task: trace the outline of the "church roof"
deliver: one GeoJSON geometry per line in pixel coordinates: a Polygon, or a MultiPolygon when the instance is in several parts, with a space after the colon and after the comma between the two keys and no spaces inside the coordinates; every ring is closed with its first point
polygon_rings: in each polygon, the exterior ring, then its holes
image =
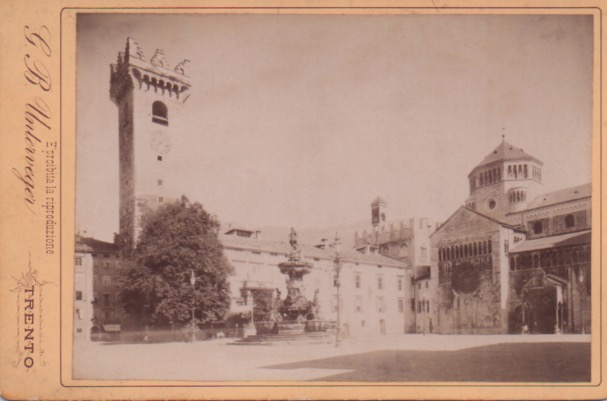
{"type": "Polygon", "coordinates": [[[438,232],[449,223],[451,219],[452,219],[459,213],[464,212],[468,212],[479,216],[496,224],[504,227],[510,229],[520,232],[525,232],[520,228],[486,215],[468,207],[462,205],[446,220],[430,234],[430,237],[434,236],[438,232]]]}
{"type": "Polygon", "coordinates": [[[540,195],[531,202],[526,209],[527,210],[553,205],[583,198],[591,197],[592,187],[590,182],[586,184],[580,185],[559,190],[540,195]]]}
{"type": "Polygon", "coordinates": [[[533,160],[541,164],[543,164],[541,161],[525,152],[522,148],[518,148],[512,145],[504,140],[489,154],[475,167],[475,169],[479,167],[488,165],[498,161],[517,160],[533,160]]]}
{"type": "Polygon", "coordinates": [[[591,229],[582,231],[557,235],[522,241],[510,248],[509,253],[518,253],[530,251],[554,248],[558,247],[571,246],[583,244],[589,244],[591,240],[591,229]]]}

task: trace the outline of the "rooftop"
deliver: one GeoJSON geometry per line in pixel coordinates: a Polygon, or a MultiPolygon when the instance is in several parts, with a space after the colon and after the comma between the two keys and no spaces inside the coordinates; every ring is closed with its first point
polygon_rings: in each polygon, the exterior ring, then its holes
{"type": "Polygon", "coordinates": [[[551,236],[528,240],[519,243],[510,248],[509,253],[520,253],[529,251],[546,249],[584,244],[589,244],[591,241],[591,230],[578,231],[580,232],[569,233],[551,236]]]}
{"type": "Polygon", "coordinates": [[[499,145],[478,164],[475,169],[479,167],[491,164],[498,161],[515,160],[534,160],[542,165],[541,161],[525,152],[522,148],[518,148],[512,145],[505,141],[502,141],[499,145]]]}
{"type": "Polygon", "coordinates": [[[589,197],[591,197],[592,187],[590,183],[567,188],[556,191],[543,194],[535,198],[528,206],[526,210],[538,208],[561,203],[579,199],[589,197]]]}
{"type": "Polygon", "coordinates": [[[371,206],[378,204],[385,206],[387,206],[387,202],[382,198],[379,196],[372,201],[371,206]]]}
{"type": "MultiPolygon", "coordinates": [[[[226,235],[221,235],[220,240],[226,249],[238,249],[281,254],[286,256],[291,250],[290,244],[286,242],[259,239],[226,235]]],[[[378,254],[362,254],[354,249],[340,251],[340,256],[343,261],[404,268],[409,265],[397,260],[378,254]]],[[[333,260],[335,256],[335,252],[334,248],[322,249],[310,245],[300,244],[300,248],[304,257],[308,257],[329,260],[333,260]]]]}
{"type": "Polygon", "coordinates": [[[119,250],[116,244],[98,240],[91,237],[85,237],[77,235],[76,238],[76,250],[95,252],[118,252],[119,250]]]}

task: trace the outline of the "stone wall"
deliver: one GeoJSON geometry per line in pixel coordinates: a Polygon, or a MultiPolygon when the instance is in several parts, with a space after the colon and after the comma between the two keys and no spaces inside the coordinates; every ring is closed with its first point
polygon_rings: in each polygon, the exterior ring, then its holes
{"type": "Polygon", "coordinates": [[[501,307],[501,254],[503,250],[501,245],[500,230],[501,225],[464,208],[460,208],[432,237],[433,258],[432,263],[432,275],[437,278],[437,299],[438,303],[437,330],[443,334],[494,334],[507,332],[507,322],[506,309],[501,307]]]}

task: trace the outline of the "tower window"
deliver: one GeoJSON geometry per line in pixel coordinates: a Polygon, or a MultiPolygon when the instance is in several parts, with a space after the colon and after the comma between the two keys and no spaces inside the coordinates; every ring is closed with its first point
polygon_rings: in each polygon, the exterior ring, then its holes
{"type": "Polygon", "coordinates": [[[542,223],[538,221],[534,223],[533,228],[534,234],[541,234],[543,230],[543,228],[542,223]]]}
{"type": "Polygon", "coordinates": [[[167,106],[163,103],[159,101],[155,101],[152,105],[152,121],[159,124],[163,125],[168,126],[168,111],[167,106]]]}
{"type": "Polygon", "coordinates": [[[162,156],[158,155],[160,156],[157,156],[157,159],[158,161],[162,161],[163,160],[162,156]]]}
{"type": "Polygon", "coordinates": [[[488,201],[488,205],[489,209],[494,209],[496,206],[496,201],[493,199],[492,199],[488,201]]]}
{"type": "Polygon", "coordinates": [[[573,215],[570,214],[565,217],[565,224],[566,228],[573,228],[575,224],[575,220],[573,215]]]}
{"type": "Polygon", "coordinates": [[[162,179],[158,179],[157,182],[158,185],[161,186],[163,185],[163,181],[162,179]]]}

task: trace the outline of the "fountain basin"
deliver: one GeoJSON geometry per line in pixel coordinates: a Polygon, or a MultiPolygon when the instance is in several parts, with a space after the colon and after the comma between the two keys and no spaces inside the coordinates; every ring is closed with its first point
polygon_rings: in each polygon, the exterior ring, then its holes
{"type": "Polygon", "coordinates": [[[334,328],[334,322],[323,320],[309,320],[305,322],[305,331],[308,332],[323,332],[328,330],[329,329],[334,328]]]}
{"type": "Polygon", "coordinates": [[[278,325],[278,334],[303,334],[305,327],[305,323],[301,323],[296,321],[282,321],[277,323],[278,325]]]}
{"type": "Polygon", "coordinates": [[[261,334],[269,334],[276,333],[275,326],[276,326],[276,322],[272,321],[257,321],[259,322],[255,322],[255,324],[256,334],[260,335],[261,334]]]}

